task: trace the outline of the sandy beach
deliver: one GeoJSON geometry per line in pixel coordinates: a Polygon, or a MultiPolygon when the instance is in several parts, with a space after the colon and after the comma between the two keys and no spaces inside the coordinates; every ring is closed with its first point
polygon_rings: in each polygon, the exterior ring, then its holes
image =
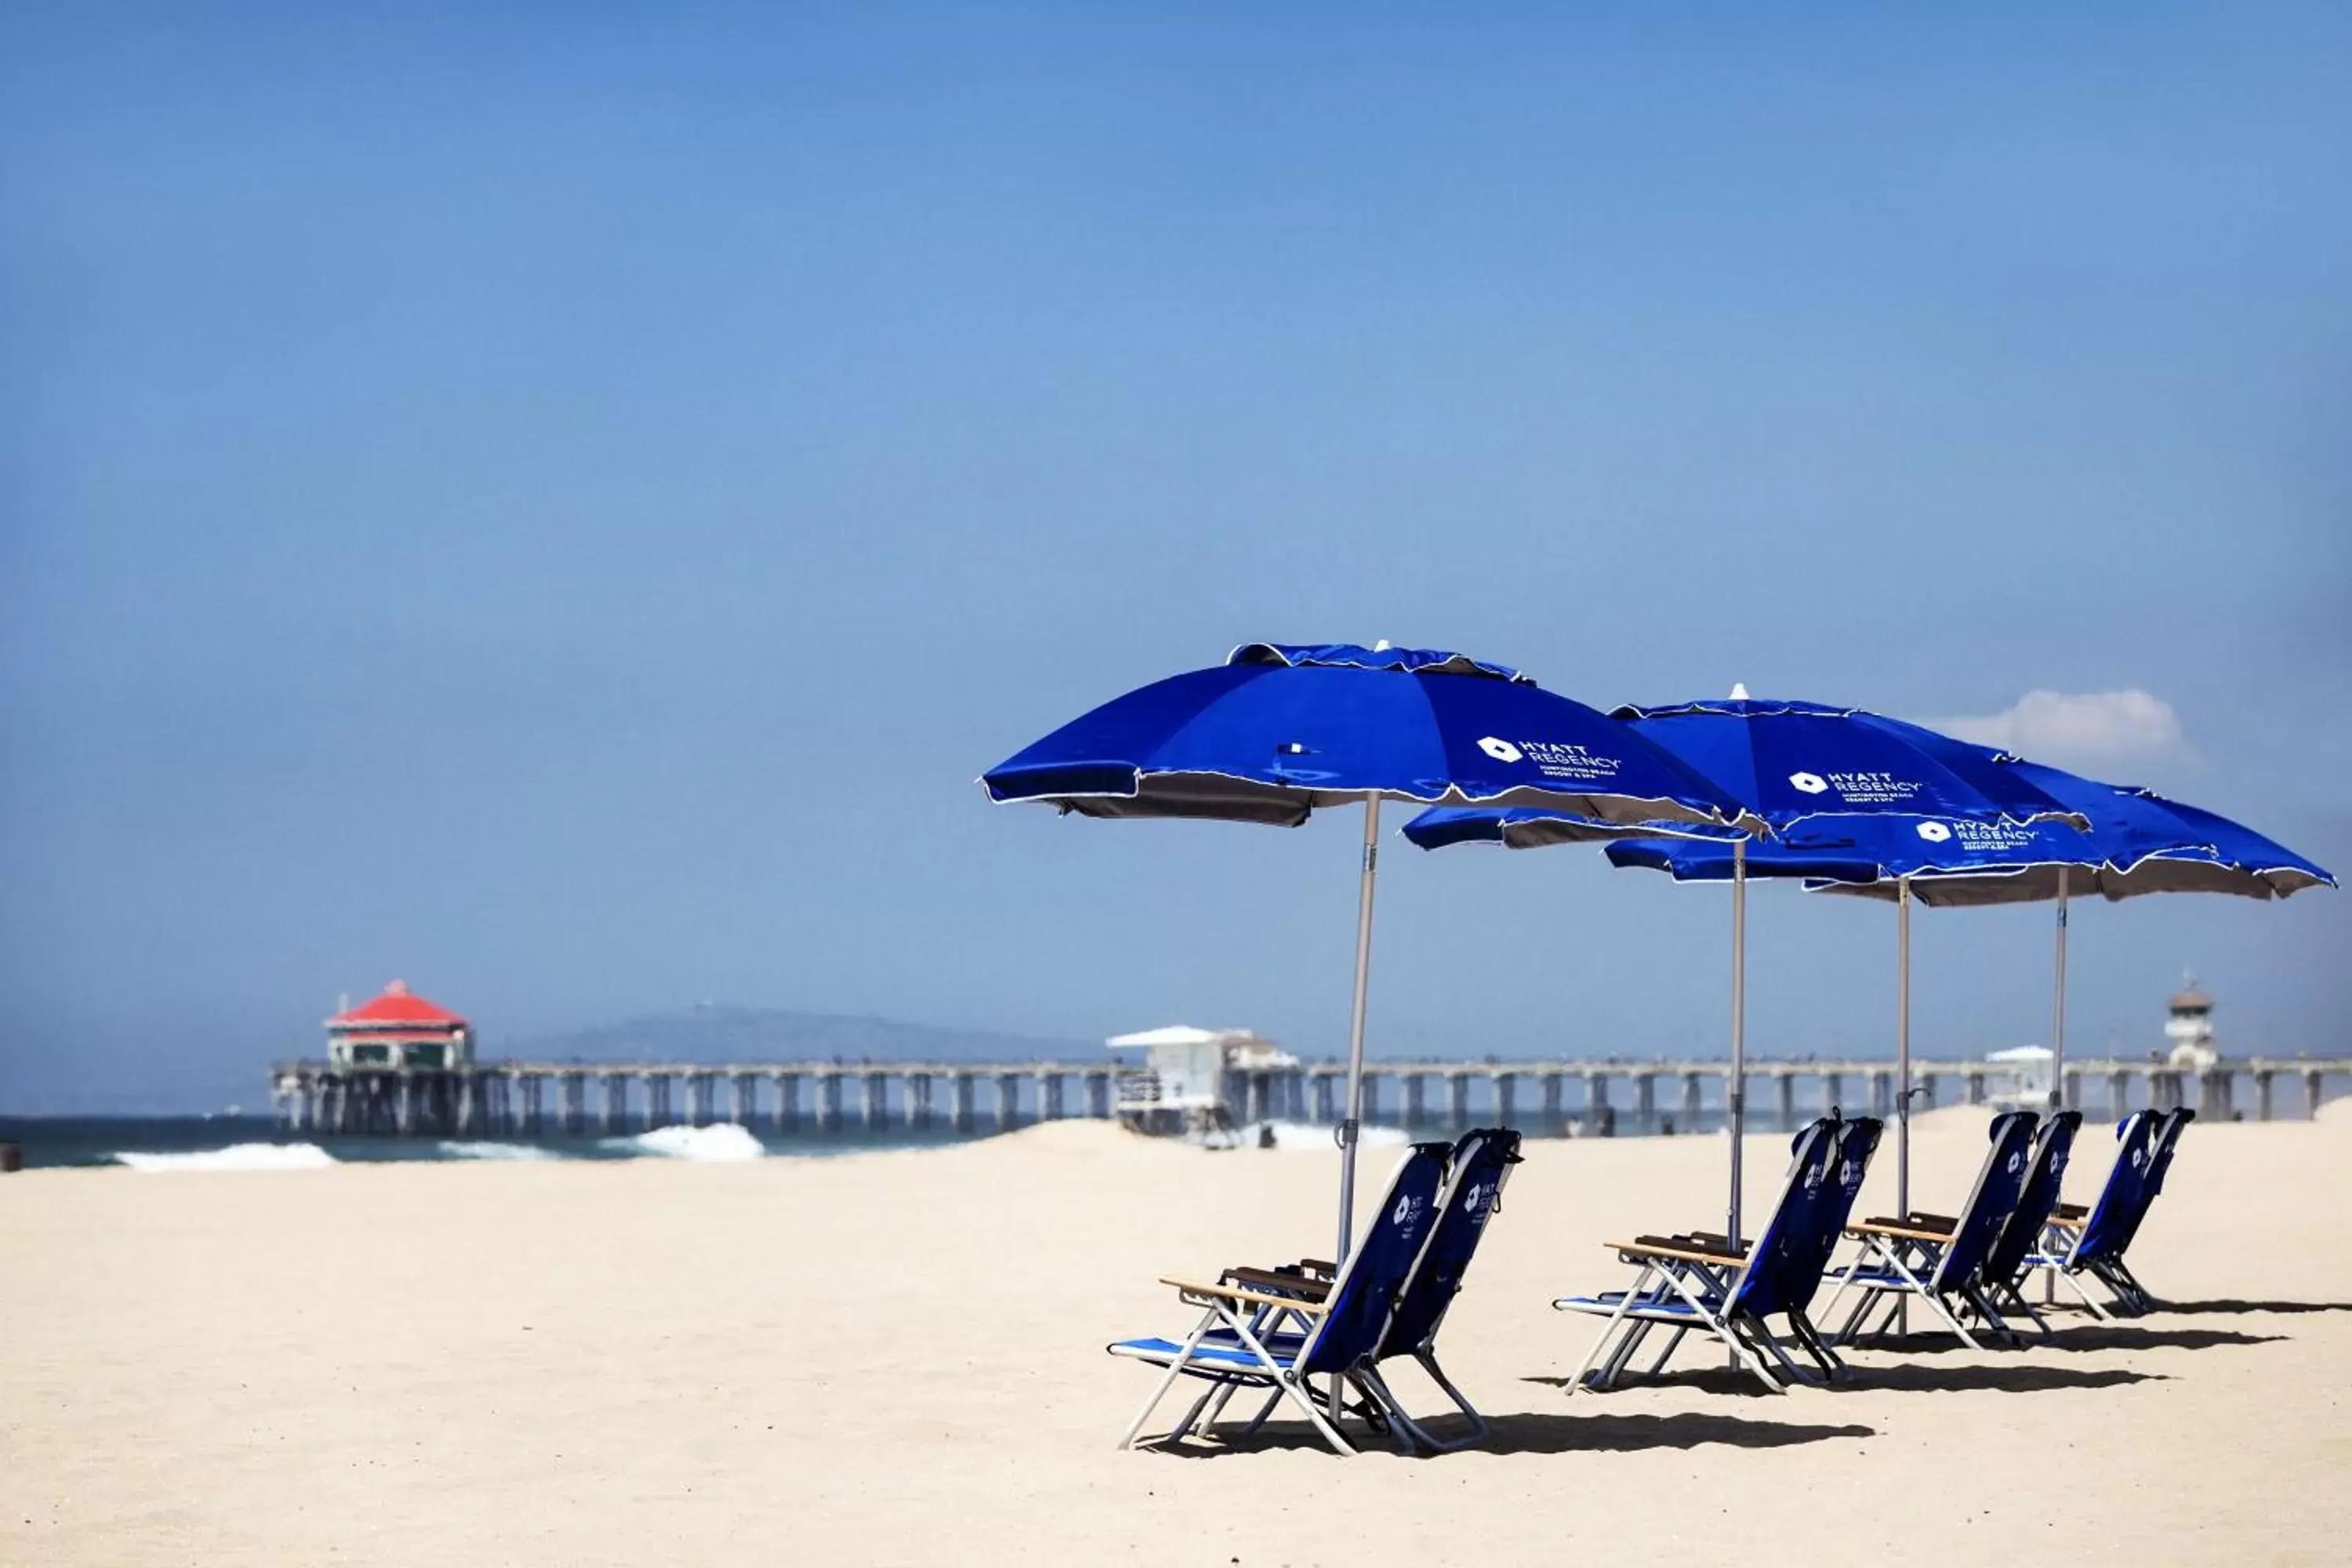
{"type": "MultiPolygon", "coordinates": [[[[1155,1277],[1325,1250],[1335,1163],[1328,1152],[1204,1152],[1069,1122],[942,1151],[736,1163],[448,1163],[208,1174],[43,1171],[1,1180],[0,1560],[11,1563],[1454,1563],[1499,1550],[1528,1561],[1689,1552],[1768,1563],[1904,1561],[2315,1563],[2343,1560],[2333,1499],[2352,1461],[2345,1380],[2352,1372],[2352,1124],[2196,1126],[2133,1256],[2172,1311],[2112,1328],[2074,1317],[2060,1342],[2016,1353],[1918,1347],[1858,1353],[1853,1384],[1773,1397],[1692,1355],[1669,1384],[1571,1399],[1563,1385],[1593,1327],[1550,1310],[1553,1296],[1619,1281],[1604,1237],[1714,1218],[1723,1142],[1696,1138],[1533,1142],[1442,1342],[1451,1372],[1496,1422],[1486,1448],[1432,1459],[1333,1457],[1294,1422],[1244,1444],[1121,1454],[1112,1445],[1150,1377],[1101,1353],[1106,1341],[1190,1321],[1155,1277]]],[[[1946,1111],[1918,1124],[1915,1188],[1923,1207],[1958,1203],[1979,1154],[1980,1114],[1946,1111]]],[[[2087,1128],[2067,1194],[2093,1194],[2111,1141],[2087,1128]]],[[[1780,1140],[1754,1140],[1752,1201],[1764,1202],[1781,1168],[1780,1140]]],[[[1892,1205],[1892,1140],[1863,1197],[1864,1213],[1892,1205]]],[[[1374,1192],[1391,1154],[1370,1151],[1374,1192]]]]}

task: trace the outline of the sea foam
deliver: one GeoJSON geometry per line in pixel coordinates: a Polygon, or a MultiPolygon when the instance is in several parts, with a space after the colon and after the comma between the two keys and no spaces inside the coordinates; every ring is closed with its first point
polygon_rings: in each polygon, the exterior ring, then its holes
{"type": "Polygon", "coordinates": [[[117,1163],[138,1171],[152,1173],[183,1172],[275,1171],[324,1168],[339,1163],[317,1143],[245,1142],[213,1150],[172,1152],[117,1152],[112,1156],[117,1163]]]}
{"type": "Polygon", "coordinates": [[[765,1152],[756,1137],[740,1125],[719,1124],[701,1127],[672,1126],[656,1129],[627,1138],[609,1141],[610,1144],[639,1152],[693,1161],[746,1161],[762,1158],[765,1152]]]}
{"type": "Polygon", "coordinates": [[[463,1160],[502,1161],[546,1161],[562,1159],[562,1155],[556,1151],[534,1145],[487,1141],[441,1141],[436,1145],[437,1153],[446,1158],[463,1160]]]}

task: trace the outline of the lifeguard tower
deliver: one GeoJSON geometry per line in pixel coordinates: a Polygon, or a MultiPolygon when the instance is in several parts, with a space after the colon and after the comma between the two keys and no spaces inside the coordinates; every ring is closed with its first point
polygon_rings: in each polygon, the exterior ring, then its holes
{"type": "Polygon", "coordinates": [[[330,1068],[347,1072],[355,1069],[446,1071],[473,1066],[473,1038],[467,1019],[411,992],[403,981],[393,981],[380,995],[355,1008],[347,1009],[326,1020],[330,1068]]]}
{"type": "Polygon", "coordinates": [[[1233,1106],[1248,1080],[1297,1068],[1297,1059],[1252,1031],[1176,1026],[1109,1037],[1106,1045],[1113,1050],[1139,1049],[1145,1053],[1144,1065],[1122,1069],[1117,1076],[1114,1114],[1124,1126],[1150,1134],[1206,1136],[1232,1131],[1237,1120],[1233,1106]]]}
{"type": "Polygon", "coordinates": [[[2204,1072],[2215,1066],[2220,1059],[2211,1020],[2215,1000],[2196,987],[2193,976],[2185,977],[2185,989],[2169,999],[2165,1034],[2170,1044],[2169,1061],[2175,1068],[2204,1072]]]}

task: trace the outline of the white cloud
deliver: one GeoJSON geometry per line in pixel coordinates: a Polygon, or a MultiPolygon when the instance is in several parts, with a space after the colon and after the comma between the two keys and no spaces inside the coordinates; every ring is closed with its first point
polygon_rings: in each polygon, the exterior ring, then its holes
{"type": "Polygon", "coordinates": [[[2009,708],[1997,713],[1928,721],[1929,727],[1981,744],[2001,748],[2032,758],[2053,754],[2119,758],[2146,756],[2172,751],[2183,744],[2183,730],[2178,714],[2168,702],[2142,689],[2072,694],[2039,689],[2026,693],[2009,708]]]}

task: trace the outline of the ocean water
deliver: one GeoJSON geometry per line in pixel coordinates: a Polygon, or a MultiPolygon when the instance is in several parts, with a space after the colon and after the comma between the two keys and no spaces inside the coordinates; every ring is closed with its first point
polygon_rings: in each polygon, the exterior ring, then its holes
{"type": "Polygon", "coordinates": [[[530,1161],[663,1159],[724,1161],[781,1156],[824,1157],[887,1149],[923,1148],[968,1142],[973,1136],[944,1130],[848,1128],[837,1132],[753,1131],[725,1124],[698,1127],[674,1126],[628,1134],[465,1140],[292,1134],[283,1131],[269,1118],[218,1115],[189,1117],[0,1117],[0,1142],[19,1144],[27,1168],[118,1166],[152,1173],[237,1170],[302,1170],[341,1163],[503,1160],[530,1161]]]}

